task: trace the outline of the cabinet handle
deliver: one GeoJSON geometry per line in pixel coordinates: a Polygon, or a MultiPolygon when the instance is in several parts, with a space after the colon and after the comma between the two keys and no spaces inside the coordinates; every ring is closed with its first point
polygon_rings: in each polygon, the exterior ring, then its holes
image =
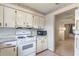
{"type": "Polygon", "coordinates": [[[0,27],[2,25],[0,22],[0,27]]]}
{"type": "Polygon", "coordinates": [[[17,13],[17,11],[14,12],[17,13]]]}
{"type": "Polygon", "coordinates": [[[15,48],[13,50],[15,53],[15,48]]]}
{"type": "Polygon", "coordinates": [[[24,23],[25,25],[25,22],[24,23]]]}
{"type": "Polygon", "coordinates": [[[78,38],[76,38],[76,49],[77,47],[77,42],[78,38]]]}
{"type": "Polygon", "coordinates": [[[5,26],[7,26],[7,23],[5,23],[5,26]]]}

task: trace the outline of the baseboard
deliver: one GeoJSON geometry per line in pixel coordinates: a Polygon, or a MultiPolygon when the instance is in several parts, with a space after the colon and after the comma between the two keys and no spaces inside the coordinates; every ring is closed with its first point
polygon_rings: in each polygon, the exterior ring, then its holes
{"type": "Polygon", "coordinates": [[[53,52],[54,52],[54,49],[47,49],[49,50],[53,52]]]}
{"type": "Polygon", "coordinates": [[[36,55],[47,50],[49,49],[46,49],[37,53],[36,54],[36,55]]]}

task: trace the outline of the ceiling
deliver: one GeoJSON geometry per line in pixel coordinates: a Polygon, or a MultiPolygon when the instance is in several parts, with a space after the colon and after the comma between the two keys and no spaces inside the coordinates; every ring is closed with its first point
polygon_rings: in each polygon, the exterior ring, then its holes
{"type": "Polygon", "coordinates": [[[70,10],[69,10],[63,13],[56,15],[56,19],[74,19],[75,17],[75,8],[70,10]]]}
{"type": "Polygon", "coordinates": [[[23,7],[28,8],[34,11],[41,13],[45,15],[51,12],[57,11],[56,10],[61,8],[65,6],[71,4],[69,3],[16,3],[18,4],[15,4],[23,7]]]}

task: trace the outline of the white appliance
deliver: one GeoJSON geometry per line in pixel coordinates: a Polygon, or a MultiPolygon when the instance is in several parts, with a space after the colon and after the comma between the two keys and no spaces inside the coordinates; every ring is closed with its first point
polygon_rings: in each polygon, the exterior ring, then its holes
{"type": "Polygon", "coordinates": [[[36,37],[31,34],[33,33],[29,30],[24,30],[26,29],[22,30],[24,29],[18,29],[20,30],[16,31],[16,36],[18,49],[18,56],[35,56],[36,54],[36,37]]]}
{"type": "Polygon", "coordinates": [[[79,56],[79,9],[75,10],[75,32],[74,30],[75,36],[75,44],[74,51],[75,55],[74,53],[75,56],[79,56]]]}

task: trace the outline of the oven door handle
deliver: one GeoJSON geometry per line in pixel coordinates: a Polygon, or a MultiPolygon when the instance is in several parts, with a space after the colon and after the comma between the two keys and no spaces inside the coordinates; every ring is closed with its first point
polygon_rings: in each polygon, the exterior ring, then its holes
{"type": "Polygon", "coordinates": [[[23,39],[27,37],[20,36],[20,37],[17,38],[19,39],[23,39]]]}
{"type": "Polygon", "coordinates": [[[35,37],[33,36],[26,36],[29,37],[35,37]]]}

